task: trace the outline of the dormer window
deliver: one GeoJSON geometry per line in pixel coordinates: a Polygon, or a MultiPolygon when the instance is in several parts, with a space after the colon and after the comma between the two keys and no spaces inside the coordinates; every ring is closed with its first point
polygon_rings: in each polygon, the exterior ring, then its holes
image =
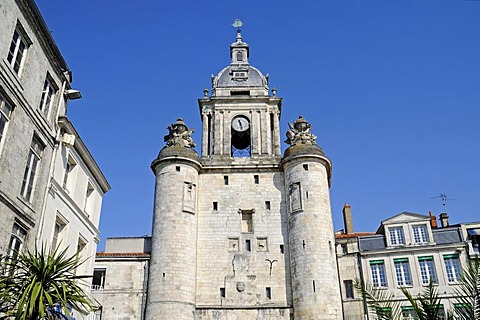
{"type": "Polygon", "coordinates": [[[414,238],[414,242],[417,243],[424,243],[429,242],[428,230],[426,225],[417,225],[412,227],[414,238]]]}
{"type": "Polygon", "coordinates": [[[405,239],[403,229],[402,227],[390,227],[392,228],[388,228],[389,232],[390,245],[401,245],[405,244],[405,239]]]}

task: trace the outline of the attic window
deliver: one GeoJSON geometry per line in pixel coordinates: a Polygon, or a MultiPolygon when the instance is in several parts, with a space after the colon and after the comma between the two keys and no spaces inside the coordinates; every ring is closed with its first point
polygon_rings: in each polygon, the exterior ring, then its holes
{"type": "Polygon", "coordinates": [[[248,90],[246,91],[230,91],[230,95],[233,96],[248,96],[250,95],[250,91],[248,90]]]}

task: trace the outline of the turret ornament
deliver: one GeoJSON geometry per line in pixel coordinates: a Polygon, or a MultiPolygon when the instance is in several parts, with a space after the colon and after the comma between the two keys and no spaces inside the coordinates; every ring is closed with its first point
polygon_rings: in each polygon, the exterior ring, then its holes
{"type": "Polygon", "coordinates": [[[310,131],[312,127],[310,123],[308,122],[300,115],[298,119],[293,124],[289,123],[288,124],[290,128],[286,134],[287,138],[286,143],[292,146],[299,144],[316,144],[316,136],[311,133],[310,131]]]}
{"type": "Polygon", "coordinates": [[[193,129],[188,129],[184,122],[182,118],[178,118],[176,122],[168,126],[169,134],[164,136],[164,141],[166,142],[166,146],[169,147],[176,146],[190,148],[194,148],[196,145],[193,140],[191,136],[194,131],[193,129]]]}

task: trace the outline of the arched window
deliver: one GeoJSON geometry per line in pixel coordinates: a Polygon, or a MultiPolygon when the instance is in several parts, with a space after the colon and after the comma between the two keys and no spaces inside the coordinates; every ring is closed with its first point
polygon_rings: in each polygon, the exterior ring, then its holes
{"type": "Polygon", "coordinates": [[[251,151],[250,125],[249,119],[243,116],[238,116],[233,118],[231,126],[231,153],[232,157],[250,157],[251,151]]]}

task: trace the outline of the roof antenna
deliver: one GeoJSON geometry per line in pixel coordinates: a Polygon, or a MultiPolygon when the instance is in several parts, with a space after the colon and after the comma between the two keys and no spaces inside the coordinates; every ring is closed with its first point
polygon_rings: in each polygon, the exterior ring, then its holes
{"type": "Polygon", "coordinates": [[[448,198],[447,194],[445,193],[441,193],[437,196],[432,197],[429,199],[441,198],[443,208],[443,212],[447,213],[447,201],[450,200],[457,200],[454,198],[448,198]]]}

